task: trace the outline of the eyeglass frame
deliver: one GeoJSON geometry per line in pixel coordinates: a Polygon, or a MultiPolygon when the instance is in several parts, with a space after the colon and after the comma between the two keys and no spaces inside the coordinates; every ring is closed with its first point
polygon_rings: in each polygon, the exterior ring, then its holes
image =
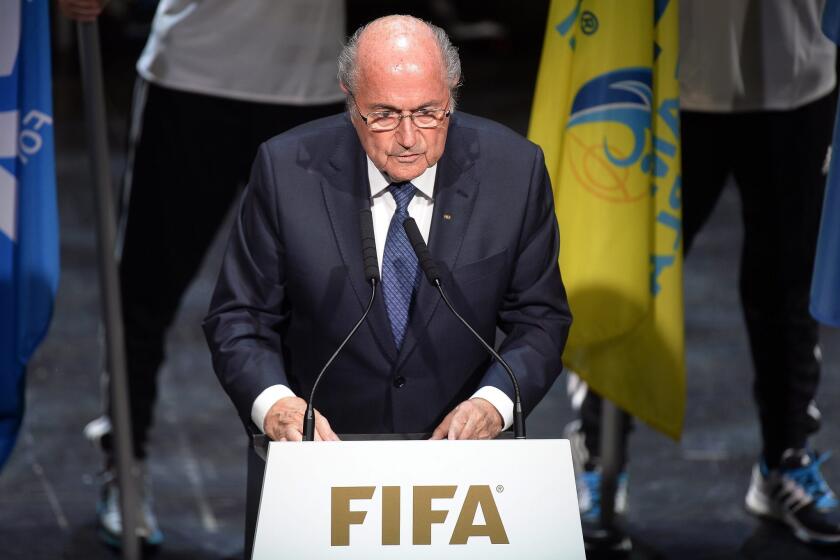
{"type": "Polygon", "coordinates": [[[356,111],[369,130],[373,132],[389,132],[399,128],[404,118],[410,118],[413,125],[419,129],[426,130],[433,130],[440,127],[441,123],[443,123],[445,119],[450,117],[452,112],[449,108],[451,102],[451,98],[443,109],[420,109],[406,114],[399,112],[387,110],[381,111],[372,111],[366,114],[362,114],[358,106],[355,96],[351,93],[350,95],[353,101],[353,105],[356,111]],[[368,120],[370,116],[375,113],[393,113],[398,117],[397,124],[392,128],[376,130],[372,128],[368,120]],[[426,127],[418,125],[414,119],[417,114],[425,111],[426,112],[433,112],[444,111],[440,119],[436,119],[438,124],[431,127],[426,127]]]}

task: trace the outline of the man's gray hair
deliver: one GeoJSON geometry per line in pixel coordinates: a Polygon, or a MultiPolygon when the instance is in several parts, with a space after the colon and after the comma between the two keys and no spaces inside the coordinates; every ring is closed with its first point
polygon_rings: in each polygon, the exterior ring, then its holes
{"type": "MultiPolygon", "coordinates": [[[[407,15],[385,16],[389,17],[406,18],[426,27],[432,35],[439,49],[444,69],[444,79],[450,89],[450,110],[454,110],[457,99],[459,89],[462,83],[461,64],[457,48],[453,45],[445,31],[441,28],[427,21],[407,15]]],[[[350,36],[339,55],[338,60],[338,79],[351,94],[355,93],[358,83],[358,68],[356,64],[359,40],[366,29],[373,23],[380,20],[376,20],[360,27],[350,36]]],[[[349,109],[352,102],[348,94],[347,103],[349,109]]]]}

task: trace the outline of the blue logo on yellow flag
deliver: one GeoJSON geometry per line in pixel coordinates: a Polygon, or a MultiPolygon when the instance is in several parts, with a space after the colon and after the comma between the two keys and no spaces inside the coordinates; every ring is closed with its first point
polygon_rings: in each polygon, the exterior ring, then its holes
{"type": "MultiPolygon", "coordinates": [[[[580,185],[596,196],[611,202],[633,202],[655,192],[660,187],[655,183],[635,180],[631,174],[620,173],[620,169],[638,165],[641,172],[657,178],[667,177],[676,155],[676,139],[678,135],[678,98],[665,98],[653,114],[653,73],[650,67],[634,67],[607,72],[583,84],[574,96],[567,125],[568,150],[580,149],[580,154],[570,156],[568,161],[580,185]],[[584,145],[584,141],[571,129],[589,124],[597,125],[603,138],[600,144],[584,145]],[[663,120],[669,138],[654,135],[652,123],[657,116],[663,120]],[[602,181],[592,168],[603,171],[602,181]]],[[[681,208],[680,189],[680,176],[676,175],[669,189],[668,205],[657,212],[656,223],[673,231],[674,241],[671,252],[651,255],[651,273],[650,290],[653,295],[659,294],[661,287],[657,279],[663,270],[674,263],[675,253],[681,249],[681,222],[678,212],[681,208]]]]}
{"type": "Polygon", "coordinates": [[[631,68],[609,72],[589,81],[580,88],[574,98],[567,128],[588,123],[614,123],[626,126],[632,132],[633,140],[629,155],[622,157],[612,152],[606,137],[603,144],[605,157],[614,165],[624,167],[637,163],[646,145],[646,133],[650,128],[650,122],[652,99],[652,72],[650,68],[631,68]]]}

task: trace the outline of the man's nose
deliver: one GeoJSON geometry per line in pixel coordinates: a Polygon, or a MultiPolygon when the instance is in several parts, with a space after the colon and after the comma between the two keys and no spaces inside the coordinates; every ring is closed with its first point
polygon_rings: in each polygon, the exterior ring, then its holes
{"type": "Polygon", "coordinates": [[[409,148],[413,147],[416,142],[416,135],[417,133],[416,128],[410,116],[406,116],[400,120],[397,130],[397,140],[402,147],[409,148]]]}

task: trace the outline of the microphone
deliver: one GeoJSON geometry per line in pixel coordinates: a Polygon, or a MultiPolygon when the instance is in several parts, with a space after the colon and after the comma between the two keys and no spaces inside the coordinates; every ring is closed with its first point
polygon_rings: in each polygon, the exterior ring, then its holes
{"type": "Polygon", "coordinates": [[[380,277],[371,210],[367,208],[360,211],[360,227],[365,278],[371,284],[371,295],[364,312],[320,371],[313,384],[304,417],[303,430],[303,441],[314,441],[314,397],[318,386],[325,373],[368,316],[374,301],[377,286],[380,282],[380,277]]]}
{"type": "Polygon", "coordinates": [[[520,390],[517,378],[508,364],[471,326],[455,309],[444,292],[439,271],[431,255],[414,219],[409,217],[402,223],[411,244],[418,258],[419,264],[429,282],[438,289],[446,305],[453,314],[497,361],[507,373],[513,385],[515,394],[513,416],[515,439],[525,439],[525,425],[521,402],[520,390]]]}
{"type": "Polygon", "coordinates": [[[368,282],[375,281],[376,285],[380,283],[380,276],[372,216],[371,209],[367,208],[360,211],[360,227],[361,233],[362,249],[365,277],[368,282]]]}

